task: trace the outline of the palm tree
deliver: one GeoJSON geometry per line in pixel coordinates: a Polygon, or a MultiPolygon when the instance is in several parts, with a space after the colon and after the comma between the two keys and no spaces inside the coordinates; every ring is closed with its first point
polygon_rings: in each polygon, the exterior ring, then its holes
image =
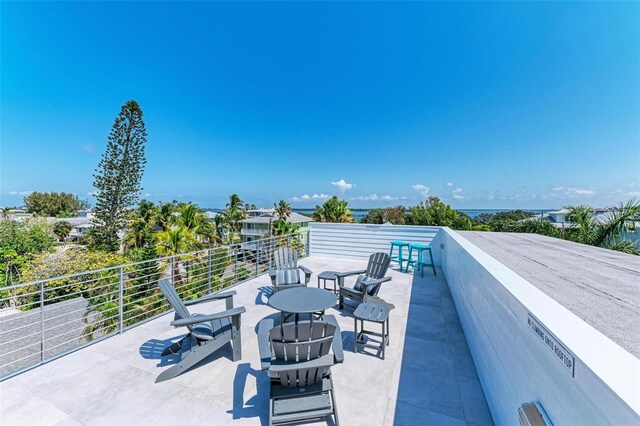
{"type": "Polygon", "coordinates": [[[344,223],[353,222],[352,213],[347,207],[349,202],[341,200],[336,196],[334,196],[321,205],[317,205],[312,218],[317,221],[324,222],[344,223]]]}
{"type": "Polygon", "coordinates": [[[231,243],[234,239],[234,233],[240,232],[241,227],[240,220],[246,219],[247,215],[244,201],[241,200],[237,194],[231,194],[229,197],[229,203],[227,203],[225,209],[222,213],[229,231],[229,237],[231,243]]]}
{"type": "Polygon", "coordinates": [[[285,220],[289,218],[291,216],[292,212],[291,206],[286,202],[284,200],[280,200],[278,204],[274,204],[275,213],[277,216],[279,221],[280,220],[285,220]]]}
{"type": "Polygon", "coordinates": [[[565,230],[567,238],[582,243],[632,254],[640,255],[640,249],[636,243],[625,238],[627,232],[635,232],[636,223],[640,222],[640,202],[633,199],[626,203],[609,210],[604,220],[597,221],[592,215],[593,211],[589,206],[582,205],[565,207],[570,211],[566,219],[575,226],[565,230]]]}
{"type": "Polygon", "coordinates": [[[147,200],[142,200],[139,204],[136,212],[138,217],[147,224],[152,225],[156,220],[159,213],[159,210],[154,203],[147,200]]]}
{"type": "MultiPolygon", "coordinates": [[[[195,250],[199,248],[199,244],[198,242],[189,231],[182,227],[175,227],[171,229],[157,233],[158,244],[157,247],[158,254],[162,256],[175,256],[195,250]]],[[[182,279],[180,273],[179,263],[178,258],[175,258],[173,272],[174,283],[179,283],[182,279]]]]}
{"type": "Polygon", "coordinates": [[[148,223],[141,219],[137,218],[130,222],[129,227],[123,238],[123,246],[126,251],[134,249],[144,248],[154,243],[154,237],[153,232],[148,223]]]}
{"type": "Polygon", "coordinates": [[[156,221],[157,225],[164,231],[168,231],[175,222],[175,217],[173,214],[175,210],[175,205],[172,203],[160,203],[159,210],[157,214],[156,221]]]}
{"type": "Polygon", "coordinates": [[[186,230],[193,234],[193,235],[199,242],[209,244],[219,239],[218,238],[214,224],[209,221],[204,212],[192,203],[186,203],[179,211],[180,215],[176,217],[176,222],[186,230]]]}

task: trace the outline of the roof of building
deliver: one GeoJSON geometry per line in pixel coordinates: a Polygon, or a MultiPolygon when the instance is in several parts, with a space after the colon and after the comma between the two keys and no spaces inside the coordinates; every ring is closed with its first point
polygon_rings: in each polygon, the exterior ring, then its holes
{"type": "MultiPolygon", "coordinates": [[[[242,223],[268,223],[278,219],[274,219],[274,214],[262,214],[264,215],[249,218],[239,221],[242,223]]],[[[297,223],[310,222],[314,220],[307,216],[294,212],[293,211],[288,219],[287,217],[287,222],[293,223],[297,223]]]]}
{"type": "Polygon", "coordinates": [[[494,258],[508,267],[586,322],[635,356],[640,358],[640,263],[640,257],[559,239],[533,234],[501,233],[491,232],[457,231],[465,238],[494,258]]]}
{"type": "Polygon", "coordinates": [[[561,214],[565,215],[570,213],[570,210],[564,208],[559,210],[553,211],[546,212],[549,214],[561,214]]]}
{"type": "Polygon", "coordinates": [[[54,224],[54,223],[63,221],[68,222],[71,226],[76,227],[74,226],[90,225],[93,223],[91,218],[85,217],[58,218],[56,217],[44,217],[43,220],[50,224],[54,224]]]}

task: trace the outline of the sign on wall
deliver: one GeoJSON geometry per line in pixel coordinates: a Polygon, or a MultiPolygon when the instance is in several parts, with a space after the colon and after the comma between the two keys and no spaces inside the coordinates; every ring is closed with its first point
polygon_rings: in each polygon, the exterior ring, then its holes
{"type": "Polygon", "coordinates": [[[565,349],[561,343],[557,340],[529,313],[527,321],[529,326],[542,341],[554,354],[571,375],[571,377],[574,377],[574,368],[575,360],[573,356],[565,349]]]}

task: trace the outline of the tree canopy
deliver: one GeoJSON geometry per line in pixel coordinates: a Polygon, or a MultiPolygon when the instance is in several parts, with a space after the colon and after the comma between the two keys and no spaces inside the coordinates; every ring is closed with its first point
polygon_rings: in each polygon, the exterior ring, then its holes
{"type": "Polygon", "coordinates": [[[352,213],[348,208],[348,202],[344,200],[340,200],[337,196],[334,196],[321,205],[316,206],[315,210],[313,213],[313,219],[317,221],[324,222],[346,223],[353,222],[352,213]]]}
{"type": "Polygon", "coordinates": [[[96,216],[96,225],[92,230],[93,246],[108,251],[116,251],[119,247],[117,232],[125,227],[127,223],[127,209],[136,203],[141,189],[141,181],[146,162],[145,155],[145,146],[147,133],[143,119],[143,112],[136,101],[130,100],[123,105],[119,114],[116,118],[109,136],[106,150],[103,154],[94,176],[94,185],[97,190],[96,216]]]}
{"type": "Polygon", "coordinates": [[[24,202],[28,211],[38,216],[57,217],[68,217],[75,216],[75,212],[89,208],[89,202],[80,199],[75,195],[70,193],[60,192],[34,192],[24,197],[24,202]]]}

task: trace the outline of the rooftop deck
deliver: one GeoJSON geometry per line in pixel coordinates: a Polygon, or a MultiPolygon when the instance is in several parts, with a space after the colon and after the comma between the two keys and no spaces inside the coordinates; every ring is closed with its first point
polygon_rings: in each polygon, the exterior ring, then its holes
{"type": "Polygon", "coordinates": [[[638,257],[614,251],[534,234],[529,234],[459,231],[461,235],[551,297],[580,318],[635,356],[640,358],[640,264],[638,257]]]}
{"type": "MultiPolygon", "coordinates": [[[[173,329],[170,324],[172,313],[0,383],[0,423],[5,425],[68,424],[251,424],[266,423],[269,381],[260,368],[256,332],[258,322],[266,317],[278,318],[277,313],[266,304],[270,289],[269,277],[264,275],[236,287],[235,306],[246,306],[247,311],[242,318],[242,361],[231,363],[228,352],[222,351],[207,362],[170,381],[154,384],[155,378],[168,365],[159,356],[165,346],[182,335],[181,329],[173,329]]],[[[327,311],[338,319],[346,352],[344,363],[333,367],[340,419],[345,425],[415,424],[418,418],[422,424],[484,425],[493,423],[467,342],[442,271],[435,277],[426,272],[424,278],[394,270],[389,273],[394,278],[381,289],[380,296],[396,306],[390,318],[390,346],[384,361],[372,354],[353,353],[353,330],[352,309],[327,311]]],[[[363,267],[367,262],[311,256],[300,262],[315,272],[310,285],[316,285],[315,275],[324,270],[350,270],[363,267]]],[[[199,312],[206,313],[222,310],[221,301],[199,306],[199,312]]]]}

